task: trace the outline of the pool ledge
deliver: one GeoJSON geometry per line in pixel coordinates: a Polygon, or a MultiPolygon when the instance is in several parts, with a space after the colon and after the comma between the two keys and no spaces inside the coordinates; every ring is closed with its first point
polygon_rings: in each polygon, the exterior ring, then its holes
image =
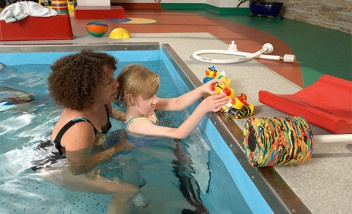
{"type": "MultiPolygon", "coordinates": [[[[309,209],[305,205],[293,191],[276,171],[273,167],[255,168],[249,165],[245,156],[242,145],[243,132],[237,124],[221,113],[210,113],[208,116],[223,138],[228,147],[244,169],[266,201],[274,213],[311,213],[309,209]]],[[[199,79],[177,54],[169,44],[163,44],[162,47],[170,54],[170,58],[175,68],[177,68],[181,76],[187,78],[189,86],[192,88],[198,87],[202,84],[199,79]]]]}

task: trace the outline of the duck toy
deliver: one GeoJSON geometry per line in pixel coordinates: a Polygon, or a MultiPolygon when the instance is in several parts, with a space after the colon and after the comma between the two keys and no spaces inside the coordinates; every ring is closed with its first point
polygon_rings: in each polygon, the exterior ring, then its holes
{"type": "Polygon", "coordinates": [[[246,94],[242,93],[239,95],[235,97],[231,102],[232,105],[227,107],[225,111],[223,111],[228,113],[230,118],[236,119],[240,119],[245,118],[252,116],[252,115],[254,111],[254,107],[252,104],[248,104],[247,102],[247,98],[246,94]]]}
{"type": "Polygon", "coordinates": [[[248,104],[247,102],[247,98],[246,94],[242,93],[240,95],[236,96],[233,88],[229,87],[231,83],[231,79],[227,78],[226,79],[225,73],[224,71],[220,72],[216,70],[217,69],[213,66],[208,68],[205,72],[206,77],[203,78],[203,83],[205,83],[213,79],[220,79],[224,82],[223,84],[219,83],[215,83],[213,84],[211,89],[217,93],[218,94],[226,94],[230,99],[230,100],[227,104],[222,107],[221,112],[228,113],[230,118],[237,119],[239,119],[249,117],[253,114],[254,110],[254,106],[252,104],[248,104]]]}
{"type": "Polygon", "coordinates": [[[216,83],[212,85],[212,90],[216,92],[218,94],[226,94],[228,97],[233,98],[234,96],[234,91],[233,89],[229,87],[231,83],[231,79],[225,77],[225,72],[218,72],[214,66],[213,66],[209,68],[205,72],[206,77],[204,78],[203,79],[203,83],[205,83],[213,79],[218,79],[222,80],[223,83],[216,83]]]}
{"type": "Polygon", "coordinates": [[[231,79],[225,77],[225,71],[219,72],[218,72],[214,66],[210,67],[205,71],[205,73],[206,77],[204,78],[203,79],[203,83],[205,83],[213,79],[220,79],[228,85],[230,85],[231,81],[231,79]]]}

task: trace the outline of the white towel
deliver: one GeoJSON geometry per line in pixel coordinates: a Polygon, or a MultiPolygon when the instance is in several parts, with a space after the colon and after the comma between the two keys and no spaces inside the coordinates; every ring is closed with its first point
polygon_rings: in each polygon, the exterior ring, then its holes
{"type": "Polygon", "coordinates": [[[40,5],[40,4],[30,1],[21,1],[23,2],[18,2],[10,5],[3,10],[0,14],[0,20],[5,20],[6,24],[7,23],[18,21],[27,17],[27,16],[44,17],[56,16],[57,12],[54,10],[40,5]]]}

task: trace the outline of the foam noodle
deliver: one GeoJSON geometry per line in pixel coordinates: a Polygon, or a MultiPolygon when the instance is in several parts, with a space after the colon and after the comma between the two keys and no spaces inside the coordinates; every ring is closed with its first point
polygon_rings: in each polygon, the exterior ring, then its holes
{"type": "Polygon", "coordinates": [[[297,165],[308,161],[311,157],[314,146],[312,131],[308,123],[303,117],[291,116],[289,117],[279,117],[257,118],[249,118],[245,124],[243,141],[245,154],[250,165],[254,167],[262,167],[278,165],[297,165]]]}

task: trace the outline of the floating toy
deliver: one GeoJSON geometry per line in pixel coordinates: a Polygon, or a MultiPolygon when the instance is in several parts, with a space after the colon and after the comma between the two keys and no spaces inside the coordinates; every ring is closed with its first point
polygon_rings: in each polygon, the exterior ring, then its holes
{"type": "Polygon", "coordinates": [[[86,29],[89,34],[95,37],[102,37],[108,30],[108,25],[102,22],[88,22],[90,23],[86,24],[86,29]]]}
{"type": "Polygon", "coordinates": [[[250,53],[238,51],[237,46],[238,45],[235,45],[234,41],[232,41],[227,50],[201,50],[193,52],[192,57],[197,60],[210,63],[217,63],[221,64],[230,63],[239,63],[251,60],[255,58],[267,59],[272,60],[282,60],[285,62],[294,62],[295,60],[295,56],[290,54],[285,54],[284,56],[266,55],[272,53],[273,49],[273,48],[272,44],[268,43],[264,44],[262,48],[258,51],[254,53],[250,53]],[[200,55],[204,54],[219,54],[230,55],[241,56],[234,59],[215,59],[203,56],[200,55]]]}
{"type": "Polygon", "coordinates": [[[126,29],[122,28],[116,28],[112,30],[109,36],[110,39],[127,39],[131,37],[129,32],[126,29]]]}
{"type": "Polygon", "coordinates": [[[33,99],[33,97],[29,94],[25,92],[11,88],[7,87],[0,87],[0,112],[3,111],[16,107],[19,104],[32,101],[33,99]]]}
{"type": "Polygon", "coordinates": [[[324,143],[346,143],[351,142],[352,134],[317,135],[315,135],[313,139],[313,134],[310,125],[303,117],[297,116],[289,116],[285,117],[275,117],[249,118],[246,122],[243,133],[243,142],[244,152],[250,165],[254,167],[264,167],[277,165],[278,166],[297,165],[309,161],[313,153],[314,145],[324,143]]]}
{"type": "Polygon", "coordinates": [[[254,106],[250,104],[247,103],[247,96],[243,93],[235,97],[235,92],[233,91],[235,90],[230,87],[231,81],[231,79],[225,77],[225,72],[218,72],[214,66],[208,68],[205,72],[206,77],[202,79],[204,83],[205,83],[213,79],[221,79],[224,83],[225,84],[216,83],[212,85],[212,90],[216,92],[218,94],[226,94],[230,99],[230,100],[226,105],[222,107],[221,112],[223,112],[228,113],[230,118],[237,119],[245,118],[249,117],[253,114],[254,110],[254,106]]]}
{"type": "Polygon", "coordinates": [[[6,102],[1,102],[0,105],[0,112],[5,111],[9,109],[13,108],[17,106],[17,104],[10,104],[6,102]]]}

